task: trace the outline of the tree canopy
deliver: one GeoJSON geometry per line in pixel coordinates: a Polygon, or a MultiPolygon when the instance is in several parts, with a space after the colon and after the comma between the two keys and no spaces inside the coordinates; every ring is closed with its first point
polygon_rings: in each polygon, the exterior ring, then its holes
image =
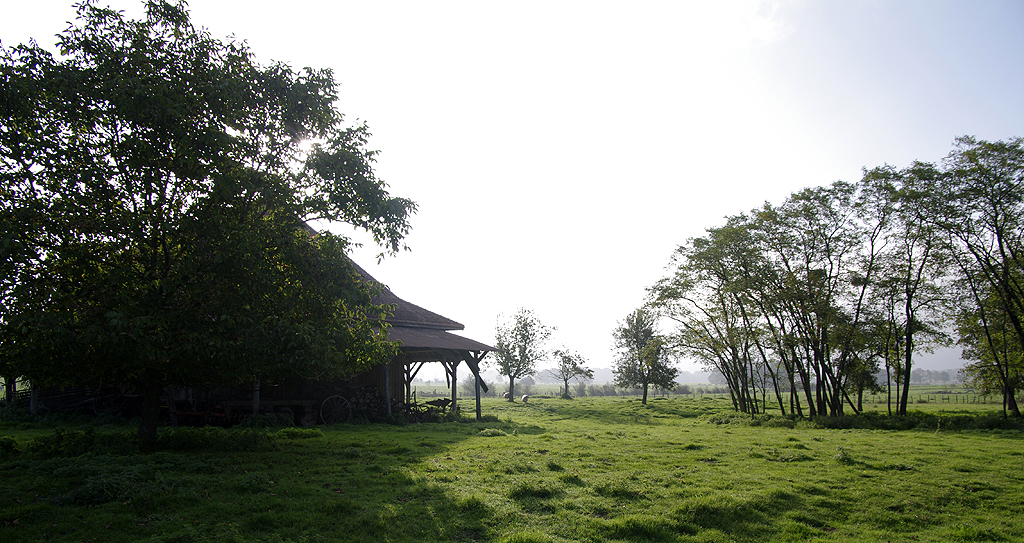
{"type": "Polygon", "coordinates": [[[656,328],[656,314],[641,308],[629,314],[624,322],[620,323],[614,333],[615,348],[619,351],[613,370],[616,385],[625,388],[638,387],[642,389],[642,403],[647,404],[649,386],[653,385],[662,389],[672,389],[675,385],[674,381],[679,371],[671,365],[671,353],[656,328]]]}
{"type": "Polygon", "coordinates": [[[335,107],[337,85],[330,70],[296,69],[282,63],[260,65],[244,42],[221,41],[192,25],[184,1],[149,0],[143,20],[127,20],[121,13],[87,2],[80,4],[77,22],[59,36],[56,55],[33,43],[0,49],[0,220],[4,224],[2,344],[4,376],[21,375],[49,384],[96,382],[134,386],[146,397],[140,437],[153,438],[160,392],[166,385],[196,385],[274,378],[295,373],[311,377],[354,373],[394,349],[380,333],[385,307],[371,305],[371,287],[361,281],[345,254],[350,240],[327,233],[314,233],[306,224],[313,220],[344,222],[370,232],[391,253],[401,248],[415,204],[389,195],[385,184],[374,176],[367,125],[348,126],[335,107]]]}
{"type": "Polygon", "coordinates": [[[553,354],[556,361],[556,365],[554,369],[548,370],[549,374],[563,382],[563,397],[570,398],[569,389],[569,381],[573,379],[578,379],[582,381],[592,380],[594,376],[593,370],[585,367],[586,361],[583,356],[576,352],[571,352],[564,348],[556,350],[553,354]]]}
{"type": "Polygon", "coordinates": [[[499,373],[509,378],[509,400],[515,397],[514,380],[537,374],[537,364],[547,358],[546,343],[550,337],[553,329],[543,324],[533,312],[521,307],[509,322],[496,324],[496,351],[491,363],[496,365],[499,373]]]}

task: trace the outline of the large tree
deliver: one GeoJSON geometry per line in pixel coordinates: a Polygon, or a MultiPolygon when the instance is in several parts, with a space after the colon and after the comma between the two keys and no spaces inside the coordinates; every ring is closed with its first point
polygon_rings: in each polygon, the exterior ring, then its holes
{"type": "Polygon", "coordinates": [[[499,373],[509,379],[508,393],[510,402],[515,396],[514,387],[516,379],[534,375],[537,371],[537,364],[547,358],[548,354],[545,345],[552,333],[553,329],[543,324],[533,312],[521,307],[510,321],[496,324],[496,351],[491,363],[497,366],[499,373]]]}
{"type": "Polygon", "coordinates": [[[253,381],[297,373],[311,377],[354,373],[393,350],[379,330],[386,308],[371,305],[371,287],[362,283],[345,255],[348,239],[310,231],[306,220],[343,221],[368,231],[392,253],[400,248],[414,203],[388,195],[385,184],[374,177],[366,125],[349,126],[335,108],[336,84],[330,70],[295,70],[285,64],[260,65],[244,43],[219,41],[191,24],[184,2],[150,0],[143,20],[126,20],[121,13],[84,1],[77,22],[59,36],[57,56],[33,43],[0,50],[0,182],[4,186],[3,221],[27,225],[3,240],[4,257],[17,256],[14,281],[5,273],[3,331],[4,371],[52,384],[92,382],[117,383],[135,387],[145,398],[139,438],[154,439],[160,396],[164,386],[253,381]]]}
{"type": "Polygon", "coordinates": [[[636,386],[642,389],[642,403],[647,404],[648,390],[651,385],[663,389],[671,389],[675,387],[674,381],[679,371],[672,365],[671,354],[664,339],[658,333],[656,326],[657,317],[651,312],[641,308],[629,314],[623,322],[619,324],[614,333],[614,342],[618,355],[613,371],[616,386],[631,388],[636,386]]]}

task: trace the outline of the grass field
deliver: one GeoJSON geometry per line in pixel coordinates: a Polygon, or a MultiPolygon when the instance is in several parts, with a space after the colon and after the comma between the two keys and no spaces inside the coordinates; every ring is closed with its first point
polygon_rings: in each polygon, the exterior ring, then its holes
{"type": "Polygon", "coordinates": [[[404,425],[353,424],[267,432],[255,430],[179,429],[162,434],[159,453],[138,454],[125,436],[133,429],[126,425],[55,426],[44,422],[0,423],[0,495],[0,541],[291,541],[455,542],[669,541],[1020,541],[1024,537],[1024,434],[975,409],[922,412],[899,422],[910,430],[827,429],[849,423],[793,421],[779,417],[762,417],[753,422],[732,413],[727,399],[654,399],[646,406],[631,398],[586,398],[571,400],[533,397],[528,404],[485,399],[483,411],[489,421],[404,425]]]}

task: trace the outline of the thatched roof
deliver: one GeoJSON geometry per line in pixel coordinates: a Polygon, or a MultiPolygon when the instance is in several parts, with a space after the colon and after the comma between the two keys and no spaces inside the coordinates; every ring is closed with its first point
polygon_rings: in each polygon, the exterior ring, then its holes
{"type": "Polygon", "coordinates": [[[364,280],[380,284],[383,289],[382,293],[374,299],[374,303],[394,305],[393,314],[384,320],[392,326],[388,333],[389,339],[400,341],[405,347],[485,352],[497,350],[485,344],[447,332],[451,330],[463,330],[465,325],[406,301],[398,297],[385,285],[377,281],[364,269],[354,262],[353,264],[364,280]]]}

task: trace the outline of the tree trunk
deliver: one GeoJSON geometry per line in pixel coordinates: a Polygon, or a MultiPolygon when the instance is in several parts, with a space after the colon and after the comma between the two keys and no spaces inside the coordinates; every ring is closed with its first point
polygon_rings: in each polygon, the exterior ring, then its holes
{"type": "Polygon", "coordinates": [[[30,399],[29,404],[30,414],[34,415],[38,415],[38,390],[36,385],[33,380],[30,384],[30,399]]]}
{"type": "Polygon", "coordinates": [[[514,401],[515,396],[514,391],[514,377],[510,375],[509,378],[509,391],[508,389],[509,396],[508,401],[514,401]]]}
{"type": "Polygon", "coordinates": [[[9,376],[4,379],[5,383],[5,403],[10,406],[15,401],[16,395],[16,377],[11,377],[9,376]]]}
{"type": "Polygon", "coordinates": [[[160,412],[160,403],[163,390],[163,386],[158,383],[148,383],[140,388],[143,400],[141,418],[137,436],[141,445],[150,445],[155,442],[157,435],[157,429],[160,412]]]}
{"type": "Polygon", "coordinates": [[[906,415],[908,411],[909,391],[909,387],[911,379],[912,363],[912,341],[910,332],[908,331],[904,354],[903,383],[903,389],[900,397],[898,401],[898,414],[906,415]]]}
{"type": "Polygon", "coordinates": [[[646,379],[643,383],[643,387],[642,404],[646,405],[648,396],[648,387],[649,385],[646,379]]]}

